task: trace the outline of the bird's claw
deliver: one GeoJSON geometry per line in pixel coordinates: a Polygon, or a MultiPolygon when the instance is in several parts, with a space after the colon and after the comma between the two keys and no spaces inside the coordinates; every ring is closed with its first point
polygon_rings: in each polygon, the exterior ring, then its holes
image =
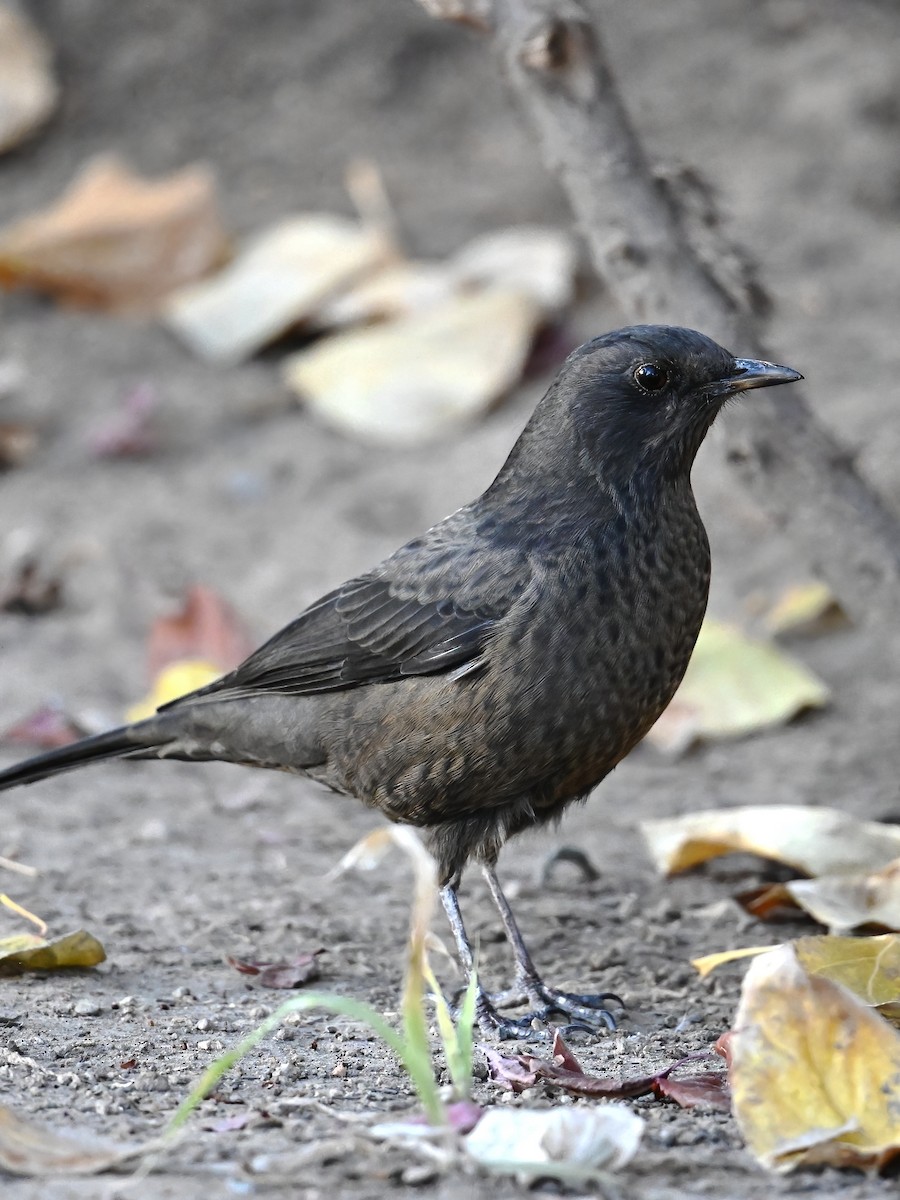
{"type": "Polygon", "coordinates": [[[567,993],[548,986],[539,980],[526,980],[519,988],[496,994],[481,993],[477,1010],[477,1019],[483,1032],[505,1039],[535,1040],[545,1035],[547,1027],[555,1023],[562,1016],[568,1023],[560,1028],[564,1036],[575,1032],[594,1034],[604,1027],[612,1031],[617,1028],[616,1017],[604,1006],[611,1000],[624,1009],[624,1002],[615,993],[585,994],[567,993]],[[535,1007],[520,1017],[506,1017],[499,1012],[498,1008],[530,1002],[535,1007]]]}

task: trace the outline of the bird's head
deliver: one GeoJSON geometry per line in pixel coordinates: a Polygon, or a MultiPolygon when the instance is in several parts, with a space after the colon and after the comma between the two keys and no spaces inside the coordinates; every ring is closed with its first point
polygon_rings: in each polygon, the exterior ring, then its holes
{"type": "Polygon", "coordinates": [[[803,378],[796,370],[766,362],[736,357],[708,337],[693,330],[667,326],[645,325],[620,329],[589,341],[571,353],[547,399],[559,419],[563,408],[582,463],[591,473],[616,485],[626,486],[643,475],[687,477],[699,446],[719,411],[730,398],[750,389],[791,382],[803,378]]]}

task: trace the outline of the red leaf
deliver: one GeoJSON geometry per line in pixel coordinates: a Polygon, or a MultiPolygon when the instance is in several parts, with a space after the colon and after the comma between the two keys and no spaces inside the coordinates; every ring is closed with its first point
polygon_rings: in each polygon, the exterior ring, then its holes
{"type": "Polygon", "coordinates": [[[163,668],[173,662],[185,659],[201,659],[224,671],[229,670],[245,659],[253,647],[241,622],[232,609],[211,589],[202,585],[193,585],[188,589],[182,611],[171,616],[159,618],[153,623],[148,641],[148,667],[150,678],[155,679],[163,668]]]}
{"type": "Polygon", "coordinates": [[[291,960],[264,962],[243,960],[228,956],[226,961],[241,973],[256,976],[261,986],[273,989],[288,989],[301,986],[319,977],[318,956],[326,951],[319,949],[313,952],[304,953],[291,960]]]}
{"type": "Polygon", "coordinates": [[[73,743],[84,736],[85,731],[58,706],[48,704],[40,707],[5,731],[2,735],[2,740],[20,743],[42,749],[52,749],[73,743]]]}

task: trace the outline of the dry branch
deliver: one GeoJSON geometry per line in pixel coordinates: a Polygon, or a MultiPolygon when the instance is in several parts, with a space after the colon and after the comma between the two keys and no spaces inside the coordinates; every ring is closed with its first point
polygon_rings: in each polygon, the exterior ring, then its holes
{"type": "MultiPolygon", "coordinates": [[[[559,176],[589,246],[596,267],[629,321],[675,323],[699,328],[739,353],[763,356],[753,309],[754,287],[731,288],[708,254],[699,253],[676,187],[667,186],[652,168],[628,117],[595,26],[575,0],[419,0],[431,14],[488,29],[511,84],[536,129],[546,163],[559,176]]],[[[786,395],[775,389],[755,395],[750,420],[738,431],[728,422],[718,444],[732,468],[759,504],[806,556],[810,569],[823,576],[856,619],[900,617],[900,523],[857,472],[851,456],[817,420],[795,387],[786,395]]]]}

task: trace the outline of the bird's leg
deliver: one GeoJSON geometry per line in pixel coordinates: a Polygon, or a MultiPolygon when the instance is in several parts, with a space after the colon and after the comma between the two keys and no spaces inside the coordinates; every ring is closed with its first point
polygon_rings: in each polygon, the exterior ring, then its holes
{"type": "Polygon", "coordinates": [[[523,1019],[508,1019],[501,1016],[479,979],[471,944],[466,933],[459,905],[455,882],[441,887],[440,895],[457,948],[458,954],[468,981],[474,976],[476,981],[476,1018],[483,1033],[496,1035],[501,1038],[519,1038],[535,1035],[530,1016],[523,1019]]]}
{"type": "Polygon", "coordinates": [[[606,1001],[615,1000],[621,1005],[622,1001],[612,993],[592,994],[570,994],[548,986],[538,974],[507,899],[503,892],[492,864],[484,864],[482,869],[516,960],[516,987],[511,993],[492,998],[495,1003],[518,1003],[526,1000],[536,1005],[537,1009],[529,1015],[533,1020],[546,1021],[555,1014],[564,1016],[577,1025],[586,1025],[591,1028],[604,1024],[611,1029],[617,1028],[615,1018],[604,1006],[606,1001]]]}

